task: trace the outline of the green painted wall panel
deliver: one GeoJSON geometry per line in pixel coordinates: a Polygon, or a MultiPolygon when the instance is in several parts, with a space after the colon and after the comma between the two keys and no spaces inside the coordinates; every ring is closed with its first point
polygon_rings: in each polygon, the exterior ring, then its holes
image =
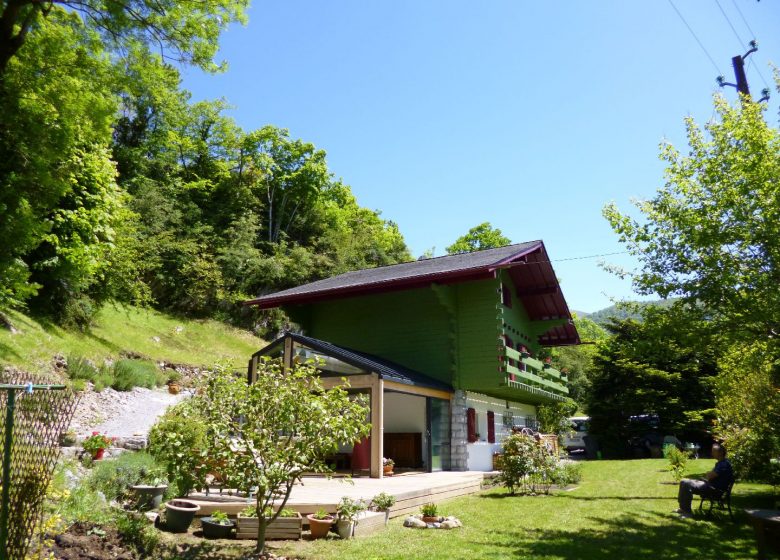
{"type": "Polygon", "coordinates": [[[307,306],[310,310],[308,320],[302,325],[307,335],[388,359],[442,381],[451,383],[452,367],[450,324],[447,312],[432,289],[418,289],[314,303],[307,306]]]}

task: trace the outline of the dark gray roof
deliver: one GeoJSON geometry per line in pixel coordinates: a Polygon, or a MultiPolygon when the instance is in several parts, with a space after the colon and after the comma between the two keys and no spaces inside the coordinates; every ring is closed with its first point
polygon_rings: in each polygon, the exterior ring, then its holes
{"type": "Polygon", "coordinates": [[[467,275],[490,270],[497,266],[527,254],[543,244],[540,240],[497,248],[420,260],[393,265],[349,272],[257,298],[245,304],[257,304],[263,307],[272,307],[286,303],[291,303],[316,296],[358,291],[362,289],[390,287],[467,275]]]}
{"type": "Polygon", "coordinates": [[[288,337],[299,343],[324,354],[341,360],[346,363],[370,372],[375,372],[382,378],[408,385],[449,391],[453,391],[452,387],[446,383],[437,380],[411,369],[383,358],[296,333],[287,333],[261,350],[257,354],[262,355],[278,345],[281,340],[288,337]]]}

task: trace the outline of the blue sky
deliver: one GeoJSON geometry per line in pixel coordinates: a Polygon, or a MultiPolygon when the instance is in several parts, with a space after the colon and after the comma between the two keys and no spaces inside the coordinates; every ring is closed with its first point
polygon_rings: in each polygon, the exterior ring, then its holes
{"type": "MultiPolygon", "coordinates": [[[[644,1],[534,2],[523,0],[479,2],[472,1],[254,0],[246,27],[234,26],[222,37],[220,58],[228,61],[228,71],[212,76],[187,68],[183,83],[196,100],[224,98],[234,106],[230,113],[247,130],[273,123],[327,151],[331,171],[350,185],[360,203],[397,222],[415,257],[434,246],[436,255],[472,227],[487,220],[515,242],[544,239],[571,309],[591,312],[611,304],[611,299],[632,298],[631,286],[599,268],[600,259],[630,268],[634,263],[624,255],[582,259],[578,257],[623,251],[600,212],[610,200],[627,210],[633,198],[649,198],[663,181],[657,146],[664,137],[684,149],[683,118],[690,113],[700,124],[710,119],[718,72],[667,0],[644,1]]],[[[755,67],[771,85],[770,62],[780,63],[780,5],[769,0],[673,0],[675,4],[726,78],[733,82],[731,56],[743,53],[752,35],[736,8],[740,9],[760,44],[747,73],[754,95],[765,86],[755,67]]],[[[775,92],[767,118],[776,123],[780,96],[775,92]]],[[[724,93],[732,100],[737,95],[729,88],[724,93]]]]}

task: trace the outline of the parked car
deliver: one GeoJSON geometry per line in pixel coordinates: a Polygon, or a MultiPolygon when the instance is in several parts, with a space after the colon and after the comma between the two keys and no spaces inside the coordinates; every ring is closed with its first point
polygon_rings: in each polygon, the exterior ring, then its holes
{"type": "Polygon", "coordinates": [[[590,418],[586,416],[581,416],[577,417],[571,417],[572,431],[565,433],[563,437],[563,446],[568,452],[585,450],[585,442],[584,437],[587,435],[588,425],[590,418]]]}

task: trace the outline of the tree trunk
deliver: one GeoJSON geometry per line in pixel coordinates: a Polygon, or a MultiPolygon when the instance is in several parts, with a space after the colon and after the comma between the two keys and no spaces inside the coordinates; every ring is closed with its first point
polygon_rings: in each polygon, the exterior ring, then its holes
{"type": "Polygon", "coordinates": [[[267,520],[264,515],[260,514],[258,518],[258,528],[256,548],[256,553],[263,553],[265,546],[265,537],[267,524],[267,520]]]}

